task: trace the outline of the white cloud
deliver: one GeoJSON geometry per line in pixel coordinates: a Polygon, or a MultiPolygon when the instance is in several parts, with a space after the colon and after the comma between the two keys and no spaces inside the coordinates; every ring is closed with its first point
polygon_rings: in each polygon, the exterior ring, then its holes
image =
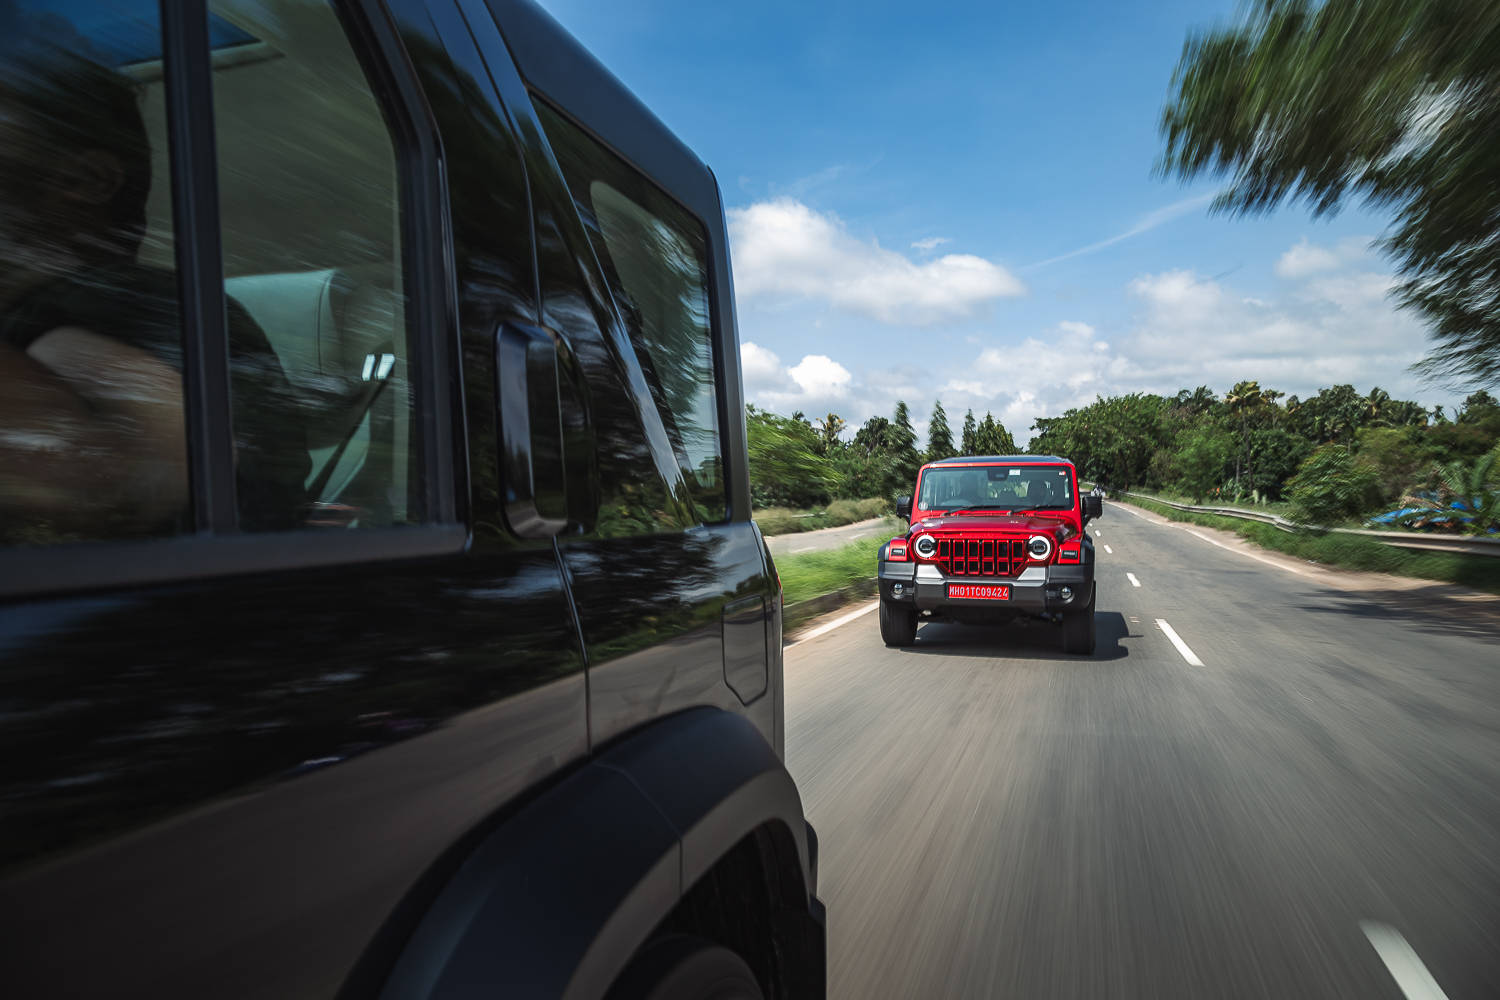
{"type": "Polygon", "coordinates": [[[1275,273],[1281,277],[1295,279],[1319,272],[1337,268],[1340,262],[1337,254],[1328,249],[1310,244],[1304,237],[1299,243],[1290,248],[1280,257],[1275,266],[1275,273]]]}
{"type": "Polygon", "coordinates": [[[1297,280],[1316,274],[1337,270],[1351,264],[1373,264],[1370,252],[1371,237],[1353,237],[1344,239],[1334,246],[1330,247],[1313,244],[1304,236],[1299,242],[1283,253],[1274,266],[1275,273],[1282,278],[1297,280]]]}
{"type": "Polygon", "coordinates": [[[852,236],[837,216],[816,212],[795,199],[782,198],[728,211],[736,291],[741,300],[787,298],[813,299],[890,324],[929,325],[968,317],[1000,298],[1023,294],[1024,285],[1003,267],[974,255],[948,254],[919,264],[896,252],[852,236]]]}
{"type": "Polygon", "coordinates": [[[1427,386],[1407,369],[1427,351],[1425,332],[1417,318],[1397,309],[1388,294],[1395,280],[1388,270],[1377,268],[1366,239],[1344,241],[1328,249],[1336,264],[1288,280],[1279,291],[1253,296],[1184,268],[1140,275],[1124,288],[1130,304],[1109,332],[1072,318],[1029,332],[991,332],[956,349],[952,364],[872,367],[862,355],[851,355],[848,368],[824,355],[809,355],[793,368],[784,368],[774,354],[747,342],[744,351],[748,398],[780,412],[839,413],[855,428],[874,413],[889,416],[898,398],[910,403],[914,424],[924,424],[933,398],[941,399],[956,435],[969,408],[981,419],[990,410],[1023,445],[1035,420],[1090,403],[1095,397],[1137,392],[1168,394],[1206,384],[1220,394],[1244,378],[1302,398],[1334,384],[1351,383],[1364,393],[1377,384],[1399,398],[1453,405],[1453,394],[1427,386]]]}
{"type": "Polygon", "coordinates": [[[801,393],[808,396],[829,397],[839,397],[845,395],[852,377],[848,370],[825,355],[807,355],[800,362],[786,371],[801,393]]]}
{"type": "Polygon", "coordinates": [[[786,368],[775,353],[752,342],[741,344],[741,361],[743,378],[748,401],[777,412],[788,414],[799,409],[809,413],[829,412],[848,399],[853,376],[844,366],[825,355],[806,355],[795,365],[786,368]]]}
{"type": "Polygon", "coordinates": [[[911,247],[924,253],[929,253],[937,247],[944,244],[951,242],[951,239],[946,237],[928,237],[911,243],[911,247]]]}

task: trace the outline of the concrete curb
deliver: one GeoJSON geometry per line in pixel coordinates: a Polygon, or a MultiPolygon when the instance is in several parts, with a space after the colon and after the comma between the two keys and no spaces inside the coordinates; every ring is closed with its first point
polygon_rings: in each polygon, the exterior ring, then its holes
{"type": "Polygon", "coordinates": [[[784,606],[783,614],[783,641],[795,628],[813,618],[834,610],[844,605],[873,595],[876,591],[876,581],[873,572],[870,579],[855,583],[830,593],[784,606]]]}

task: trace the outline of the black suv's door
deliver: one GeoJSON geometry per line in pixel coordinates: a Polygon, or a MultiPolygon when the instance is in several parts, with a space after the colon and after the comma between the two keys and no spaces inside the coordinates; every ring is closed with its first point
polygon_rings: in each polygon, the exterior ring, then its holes
{"type": "MultiPolygon", "coordinates": [[[[502,320],[537,320],[527,195],[518,152],[470,42],[438,32],[420,4],[403,5],[400,37],[375,5],[218,0],[207,4],[109,0],[106,18],[61,1],[23,4],[41,30],[74,34],[40,39],[30,77],[56,87],[139,88],[156,176],[141,253],[114,294],[122,305],[91,332],[110,339],[149,304],[157,328],[171,327],[190,363],[164,352],[184,376],[193,481],[187,519],[150,537],[125,538],[103,518],[65,535],[51,527],[99,497],[56,492],[56,518],[8,516],[0,561],[0,935],[7,995],[332,996],[365,959],[378,979],[384,929],[400,936],[403,906],[440,884],[451,847],[519,793],[586,752],[585,673],[556,554],[550,543],[521,543],[503,531],[496,469],[494,335],[502,320]],[[311,508],[270,510],[267,522],[296,521],[296,529],[259,531],[251,448],[230,438],[268,420],[299,447],[311,508]],[[283,380],[296,404],[244,388],[283,380]],[[247,353],[252,323],[269,347],[247,353]],[[252,360],[264,382],[240,378],[252,360]]],[[[46,107],[97,113],[98,91],[71,91],[46,107]]],[[[20,475],[15,452],[0,451],[0,473],[20,475]]]]}
{"type": "Polygon", "coordinates": [[[709,704],[749,715],[773,742],[775,697],[765,697],[779,677],[778,598],[748,509],[743,442],[735,340],[717,190],[705,167],[592,60],[548,34],[529,34],[539,21],[527,5],[462,0],[462,7],[480,45],[506,51],[495,27],[515,32],[510,51],[569,83],[567,93],[550,95],[523,81],[508,59],[490,66],[522,138],[534,208],[543,323],[568,339],[581,367],[597,457],[598,512],[558,537],[580,620],[589,662],[591,740],[595,745],[670,711],[709,704]],[[639,148],[667,158],[686,185],[666,190],[577,123],[595,112],[636,133],[639,148]]]}

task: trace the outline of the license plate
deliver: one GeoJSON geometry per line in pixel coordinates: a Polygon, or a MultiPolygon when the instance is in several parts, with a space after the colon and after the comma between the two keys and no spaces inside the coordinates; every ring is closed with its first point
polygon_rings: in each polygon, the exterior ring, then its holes
{"type": "Polygon", "coordinates": [[[948,598],[999,600],[1005,601],[1010,599],[1010,587],[1006,585],[972,584],[957,584],[949,583],[947,590],[948,598]]]}

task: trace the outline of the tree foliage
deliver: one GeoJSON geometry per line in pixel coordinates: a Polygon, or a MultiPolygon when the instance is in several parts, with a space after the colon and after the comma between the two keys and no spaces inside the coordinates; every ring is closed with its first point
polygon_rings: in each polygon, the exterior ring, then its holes
{"type": "Polygon", "coordinates": [[[748,405],[746,410],[748,446],[753,503],[757,506],[810,507],[828,502],[836,480],[834,467],[827,457],[819,452],[820,438],[805,420],[779,416],[748,405]]]}
{"type": "Polygon", "coordinates": [[[926,461],[936,461],[956,455],[951,430],[947,422],[946,413],[940,401],[935,401],[929,424],[928,441],[926,461]]]}
{"type": "Polygon", "coordinates": [[[1423,365],[1428,372],[1493,383],[1500,379],[1500,186],[1495,180],[1500,159],[1500,2],[1476,0],[1257,0],[1236,26],[1192,35],[1185,45],[1161,125],[1165,148],[1159,168],[1180,177],[1227,176],[1230,184],[1214,204],[1220,210],[1247,213],[1269,211],[1286,200],[1306,200],[1316,215],[1335,211],[1352,196],[1393,212],[1395,224],[1382,243],[1405,280],[1396,291],[1400,303],[1424,316],[1435,347],[1423,365]]]}

